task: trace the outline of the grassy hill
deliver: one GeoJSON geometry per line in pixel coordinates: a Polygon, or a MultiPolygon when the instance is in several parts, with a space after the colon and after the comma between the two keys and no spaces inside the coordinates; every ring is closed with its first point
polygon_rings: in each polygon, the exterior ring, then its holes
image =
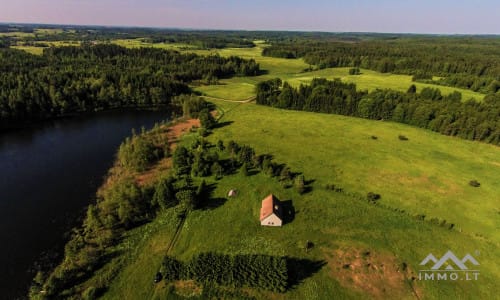
{"type": "MultiPolygon", "coordinates": [[[[330,299],[333,295],[337,298],[416,299],[456,298],[465,299],[493,299],[499,292],[496,284],[500,276],[496,263],[499,258],[498,212],[495,204],[500,192],[495,184],[499,179],[498,147],[451,138],[403,125],[303,112],[284,111],[252,104],[237,104],[222,101],[216,102],[223,115],[221,121],[228,125],[215,130],[209,139],[213,144],[220,139],[251,145],[259,153],[272,154],[276,162],[288,164],[295,171],[302,171],[307,180],[313,180],[311,192],[301,195],[293,189],[285,189],[278,180],[261,173],[245,176],[240,172],[217,181],[208,179],[215,186],[212,207],[189,213],[174,247],[168,253],[184,261],[198,253],[212,251],[230,254],[260,254],[283,255],[318,264],[305,271],[302,279],[285,294],[246,289],[246,293],[257,298],[288,299],[330,299]],[[462,258],[467,252],[478,258],[481,275],[478,281],[418,281],[419,264],[430,252],[439,258],[449,249],[462,258]],[[258,221],[260,202],[268,193],[273,193],[283,200],[290,200],[295,210],[293,220],[281,228],[262,228],[258,221]],[[413,216],[421,213],[456,224],[454,229],[418,219],[413,216]],[[364,199],[367,191],[379,192],[382,197],[377,206],[364,199]],[[334,192],[325,188],[326,183],[343,187],[344,193],[334,192]],[[468,182],[473,177],[482,183],[480,188],[469,187],[468,182]],[[227,199],[226,194],[231,189],[238,189],[238,197],[227,199]],[[309,252],[304,249],[307,240],[315,244],[309,252]],[[398,141],[397,134],[405,134],[410,141],[398,141]],[[375,135],[379,138],[373,141],[370,135],[375,135]]],[[[153,222],[128,233],[123,244],[129,256],[128,263],[113,282],[103,299],[165,299],[173,291],[184,296],[197,296],[202,289],[193,282],[177,282],[172,286],[163,282],[155,286],[152,281],[177,227],[174,211],[168,211],[153,222]]],[[[192,133],[183,137],[183,143],[190,144],[194,137],[192,133]]]]}

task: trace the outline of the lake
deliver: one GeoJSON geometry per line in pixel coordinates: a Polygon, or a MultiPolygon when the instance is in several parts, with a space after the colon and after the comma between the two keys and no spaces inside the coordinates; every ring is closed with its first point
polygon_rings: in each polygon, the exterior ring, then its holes
{"type": "Polygon", "coordinates": [[[0,299],[16,299],[26,295],[33,276],[32,267],[42,256],[50,259],[47,253],[61,252],[69,229],[80,224],[88,204],[95,201],[95,193],[113,162],[118,147],[125,137],[130,136],[132,127],[139,133],[142,125],[149,129],[156,123],[169,118],[169,113],[154,111],[113,111],[46,122],[27,128],[0,133],[0,299]]]}

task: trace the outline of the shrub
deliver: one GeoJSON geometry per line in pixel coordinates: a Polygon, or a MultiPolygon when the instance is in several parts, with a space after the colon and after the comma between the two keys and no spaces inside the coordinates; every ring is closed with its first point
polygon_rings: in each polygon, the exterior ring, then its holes
{"type": "Polygon", "coordinates": [[[249,176],[249,167],[247,163],[246,162],[244,163],[243,164],[241,168],[242,174],[245,176],[249,176]]]}
{"type": "Polygon", "coordinates": [[[369,192],[367,195],[367,200],[373,202],[375,202],[381,198],[380,194],[372,193],[374,192],[369,192]]]}
{"type": "Polygon", "coordinates": [[[471,180],[469,183],[470,186],[475,187],[480,187],[480,183],[476,180],[471,180]]]}
{"type": "Polygon", "coordinates": [[[164,279],[168,282],[178,280],[183,278],[184,272],[184,267],[183,263],[170,256],[166,256],[163,261],[162,264],[160,271],[164,279]]]}
{"type": "Polygon", "coordinates": [[[359,68],[350,68],[349,71],[349,75],[360,75],[361,73],[359,68]]]}
{"type": "Polygon", "coordinates": [[[162,157],[163,153],[160,152],[151,141],[143,136],[133,136],[132,138],[128,138],[120,145],[118,153],[118,157],[120,164],[126,168],[130,169],[134,171],[143,171],[154,161],[162,157]]]}
{"type": "Polygon", "coordinates": [[[298,175],[295,179],[295,180],[294,184],[296,189],[299,194],[301,194],[305,193],[306,189],[305,184],[305,180],[303,175],[298,175]]]}

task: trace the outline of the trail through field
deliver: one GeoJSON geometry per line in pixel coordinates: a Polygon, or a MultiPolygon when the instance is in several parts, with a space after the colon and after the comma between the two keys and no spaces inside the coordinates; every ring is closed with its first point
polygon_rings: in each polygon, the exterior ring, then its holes
{"type": "Polygon", "coordinates": [[[249,103],[255,100],[256,98],[256,96],[252,96],[246,99],[242,100],[227,99],[223,98],[207,96],[203,96],[205,99],[210,100],[216,100],[228,102],[241,103],[249,103]]]}
{"type": "Polygon", "coordinates": [[[180,219],[180,221],[172,238],[167,248],[166,253],[168,255],[173,247],[174,247],[179,237],[186,219],[187,215],[185,213],[180,219]]]}

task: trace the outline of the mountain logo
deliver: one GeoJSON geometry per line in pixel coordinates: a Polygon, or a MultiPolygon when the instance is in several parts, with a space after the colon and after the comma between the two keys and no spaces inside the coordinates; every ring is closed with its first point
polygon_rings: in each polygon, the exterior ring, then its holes
{"type": "Polygon", "coordinates": [[[427,256],[419,265],[424,266],[430,262],[434,263],[433,264],[430,270],[435,271],[440,270],[445,264],[445,270],[457,270],[454,268],[458,267],[458,269],[463,271],[470,270],[465,263],[469,263],[477,267],[479,264],[476,259],[469,254],[466,254],[465,257],[460,260],[452,251],[448,251],[438,260],[432,253],[427,256]]]}

